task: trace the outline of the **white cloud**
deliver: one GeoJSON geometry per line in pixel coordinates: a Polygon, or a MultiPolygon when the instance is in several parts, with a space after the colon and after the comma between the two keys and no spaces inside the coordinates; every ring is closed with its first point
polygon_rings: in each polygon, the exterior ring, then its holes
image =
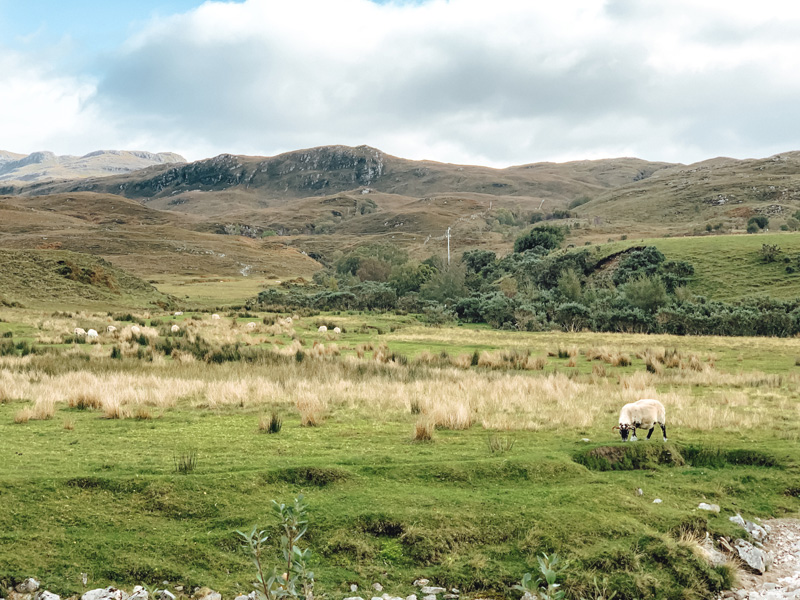
{"type": "MultiPolygon", "coordinates": [[[[369,144],[404,157],[503,165],[544,160],[629,155],[658,160],[695,161],[718,154],[757,156],[800,147],[800,129],[793,114],[800,98],[800,5],[772,0],[753,3],[716,0],[676,0],[658,3],[638,0],[563,0],[556,2],[461,0],[376,4],[367,0],[248,0],[243,3],[208,2],[188,13],[151,21],[105,61],[97,81],[38,73],[35,81],[63,90],[53,107],[60,118],[45,117],[40,140],[62,139],[94,140],[96,148],[122,144],[156,150],[175,150],[195,159],[222,152],[265,154],[323,144],[369,144]],[[96,125],[91,135],[81,130],[88,113],[96,125]]],[[[25,83],[16,96],[25,105],[25,83]]],[[[49,101],[42,100],[37,112],[46,111],[49,101]]]]}

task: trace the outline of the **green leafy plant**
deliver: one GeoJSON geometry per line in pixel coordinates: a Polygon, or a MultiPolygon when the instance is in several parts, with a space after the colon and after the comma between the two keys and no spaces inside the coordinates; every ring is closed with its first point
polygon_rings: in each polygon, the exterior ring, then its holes
{"type": "Polygon", "coordinates": [[[256,526],[248,533],[237,531],[256,568],[256,580],[253,585],[260,600],[275,600],[287,598],[303,598],[309,600],[313,598],[314,575],[307,567],[311,553],[310,549],[301,549],[297,544],[307,531],[307,505],[300,494],[291,505],[282,504],[272,501],[272,508],[279,518],[282,526],[282,534],[280,540],[282,567],[274,566],[268,575],[265,569],[264,560],[264,547],[268,539],[267,533],[256,526]],[[285,572],[279,572],[285,568],[285,572]]]}
{"type": "Polygon", "coordinates": [[[188,474],[194,471],[197,466],[197,451],[189,451],[181,454],[174,457],[174,465],[176,473],[188,474]]]}
{"type": "Polygon", "coordinates": [[[563,569],[563,564],[556,553],[549,555],[543,553],[537,559],[541,576],[534,580],[532,573],[525,573],[520,584],[514,586],[514,589],[530,594],[534,598],[541,600],[561,600],[565,598],[565,592],[560,589],[560,585],[557,580],[563,569]]]}

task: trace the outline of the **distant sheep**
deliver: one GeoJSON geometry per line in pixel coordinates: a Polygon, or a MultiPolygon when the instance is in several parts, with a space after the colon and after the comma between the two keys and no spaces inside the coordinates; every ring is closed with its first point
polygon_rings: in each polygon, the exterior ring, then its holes
{"type": "Polygon", "coordinates": [[[211,317],[212,320],[218,320],[220,319],[220,315],[218,314],[212,314],[211,317]]]}
{"type": "Polygon", "coordinates": [[[136,335],[138,336],[141,332],[141,330],[137,325],[133,325],[130,330],[131,332],[131,334],[136,335]]]}
{"type": "Polygon", "coordinates": [[[74,329],[74,335],[77,336],[85,336],[87,333],[84,329],[75,327],[77,328],[74,329]]]}
{"type": "Polygon", "coordinates": [[[247,322],[246,328],[249,330],[254,330],[257,326],[258,325],[254,322],[249,322],[248,324],[247,322]]]}
{"type": "Polygon", "coordinates": [[[333,332],[338,335],[339,334],[341,334],[341,329],[337,326],[338,327],[334,327],[333,332]]]}
{"type": "Polygon", "coordinates": [[[180,327],[176,324],[175,324],[171,326],[171,331],[172,333],[176,333],[180,331],[180,327]]]}
{"type": "Polygon", "coordinates": [[[180,316],[183,315],[183,312],[181,311],[177,311],[173,313],[175,317],[176,316],[180,316]]]}
{"type": "Polygon", "coordinates": [[[294,322],[293,321],[292,317],[286,317],[285,322],[286,323],[289,325],[290,325],[294,322]]]}
{"type": "Polygon", "coordinates": [[[649,440],[654,430],[656,424],[660,425],[663,435],[663,441],[667,441],[665,417],[665,408],[659,401],[652,399],[642,399],[635,402],[624,405],[620,412],[619,421],[619,425],[611,429],[618,429],[621,435],[623,441],[628,441],[628,435],[632,432],[631,441],[637,441],[636,428],[650,429],[646,438],[649,440]]]}
{"type": "Polygon", "coordinates": [[[99,338],[99,335],[97,331],[93,329],[89,329],[86,333],[86,337],[90,339],[95,339],[99,338]]]}
{"type": "Polygon", "coordinates": [[[107,327],[107,332],[109,333],[113,333],[117,331],[117,329],[115,326],[111,325],[110,325],[108,326],[107,327]]]}
{"type": "Polygon", "coordinates": [[[320,327],[319,325],[318,331],[319,333],[323,333],[327,332],[327,326],[323,325],[321,325],[320,327]]]}

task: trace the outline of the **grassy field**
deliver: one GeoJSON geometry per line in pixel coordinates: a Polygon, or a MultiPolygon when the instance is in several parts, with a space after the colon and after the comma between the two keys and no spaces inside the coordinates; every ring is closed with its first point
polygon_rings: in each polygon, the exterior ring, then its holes
{"type": "Polygon", "coordinates": [[[746,297],[768,296],[775,298],[794,298],[800,296],[800,233],[787,232],[737,235],[713,235],[697,237],[660,238],[618,241],[597,246],[598,256],[606,256],[633,246],[651,245],[656,247],[670,260],[682,260],[690,262],[695,267],[695,275],[689,287],[692,292],[713,299],[730,301],[746,297]],[[782,250],[776,262],[766,263],[762,260],[760,251],[763,244],[776,245],[782,250]],[[787,273],[786,266],[794,267],[795,272],[787,273]]]}
{"type": "Polygon", "coordinates": [[[143,337],[131,338],[131,322],[103,313],[56,314],[4,307],[0,313],[0,369],[0,586],[37,574],[50,589],[67,595],[81,593],[80,573],[89,573],[89,585],[208,585],[228,596],[249,590],[254,574],[235,532],[258,524],[270,531],[272,553],[278,531],[268,501],[288,501],[302,491],[310,504],[309,535],[318,592],[335,599],[350,595],[350,582],[363,590],[379,580],[391,594],[406,595],[417,576],[461,589],[466,597],[517,597],[509,587],[534,567],[540,552],[556,552],[567,559],[563,582],[570,598],[598,598],[604,586],[617,591],[617,598],[706,598],[731,583],[731,566],[709,567],[698,544],[706,529],[716,536],[737,534],[728,517],[738,512],[749,518],[797,513],[800,422],[798,347],[796,340],[503,332],[474,327],[426,328],[410,317],[341,314],[285,319],[277,315],[146,314],[133,312],[143,337]],[[660,439],[623,446],[611,431],[622,403],[642,397],[658,397],[668,407],[669,458],[660,439]],[[104,331],[110,323],[118,328],[93,344],[71,343],[74,326],[104,331]],[[264,434],[259,423],[275,411],[284,421],[279,434],[264,434]],[[696,510],[702,500],[722,506],[720,515],[696,510]],[[191,456],[197,464],[189,473],[177,472],[176,465],[191,456]],[[219,351],[200,361],[196,354],[203,343],[219,351]],[[343,328],[341,335],[316,331],[321,324],[343,328]],[[432,433],[432,441],[414,441],[417,431],[432,433]]]}

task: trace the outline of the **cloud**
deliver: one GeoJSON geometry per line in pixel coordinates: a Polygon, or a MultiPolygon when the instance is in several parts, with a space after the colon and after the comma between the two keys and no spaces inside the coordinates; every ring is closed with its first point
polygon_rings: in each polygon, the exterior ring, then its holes
{"type": "Polygon", "coordinates": [[[696,161],[718,154],[757,156],[800,147],[794,108],[800,100],[800,6],[769,0],[757,5],[717,0],[675,0],[666,4],[628,0],[563,0],[557,3],[471,0],[375,3],[368,0],[248,0],[241,3],[208,2],[186,13],[153,20],[103,60],[97,82],[49,79],[79,90],[77,104],[93,114],[114,140],[139,143],[156,150],[172,149],[193,158],[224,152],[266,154],[322,144],[369,144],[400,156],[498,165],[631,154],[655,160],[696,161]]]}

